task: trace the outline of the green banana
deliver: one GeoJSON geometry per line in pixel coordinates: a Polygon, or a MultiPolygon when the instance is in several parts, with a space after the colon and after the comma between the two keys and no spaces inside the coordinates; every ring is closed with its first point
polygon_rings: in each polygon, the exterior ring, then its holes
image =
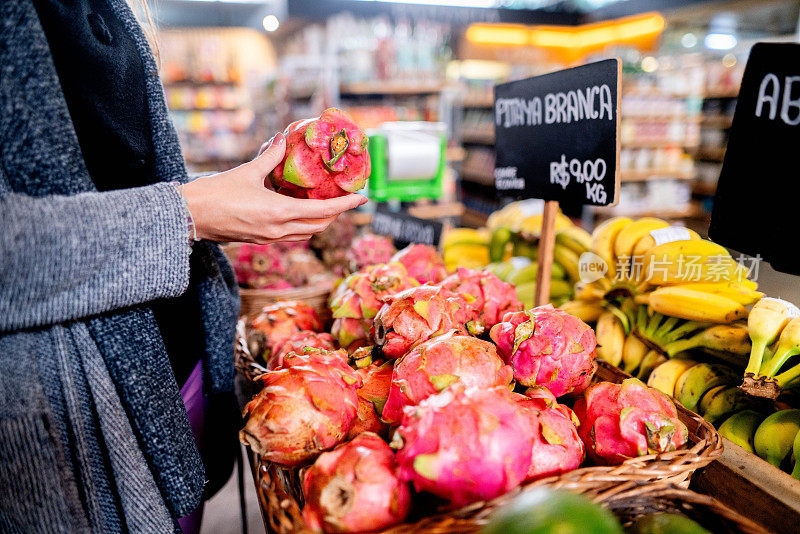
{"type": "MultiPolygon", "coordinates": [[[[524,284],[530,282],[534,282],[537,280],[538,266],[536,263],[531,263],[518,269],[514,270],[507,275],[507,282],[516,285],[524,284]]],[[[566,274],[563,267],[557,263],[553,263],[551,270],[551,281],[563,281],[566,274]]]]}
{"type": "Polygon", "coordinates": [[[772,358],[765,362],[761,368],[761,375],[769,377],[774,377],[788,359],[793,356],[800,354],[800,316],[790,320],[785,326],[780,335],[777,348],[772,358]]]}
{"type": "Polygon", "coordinates": [[[569,278],[573,283],[580,280],[579,256],[570,249],[555,243],[553,254],[554,262],[562,266],[569,278]]]}
{"type": "Polygon", "coordinates": [[[729,440],[751,453],[755,454],[754,443],[754,437],[756,430],[766,417],[765,415],[754,410],[745,410],[735,413],[729,417],[719,426],[718,431],[721,436],[729,440]]]}
{"type": "Polygon", "coordinates": [[[646,382],[653,370],[668,360],[660,351],[650,350],[643,358],[636,376],[639,379],[646,382]]]}
{"type": "Polygon", "coordinates": [[[687,410],[696,411],[700,400],[705,393],[712,388],[719,385],[732,385],[737,379],[737,373],[727,366],[720,364],[701,363],[686,370],[678,379],[676,383],[674,396],[687,410]]]}
{"type": "Polygon", "coordinates": [[[754,449],[757,455],[771,464],[779,468],[792,450],[796,435],[800,429],[800,409],[789,409],[776,412],[768,416],[758,427],[754,436],[754,449]]]}
{"type": "Polygon", "coordinates": [[[533,244],[525,239],[518,239],[514,241],[513,250],[513,255],[521,257],[527,257],[535,261],[538,257],[538,245],[533,244]]]}
{"type": "Polygon", "coordinates": [[[671,397],[674,396],[675,386],[680,376],[687,370],[698,363],[689,359],[672,358],[661,364],[654,369],[648,378],[647,385],[655,388],[671,397]]]}
{"type": "Polygon", "coordinates": [[[710,423],[714,423],[730,413],[742,410],[750,404],[750,399],[736,386],[721,385],[710,389],[703,396],[699,404],[699,414],[710,423]]]}
{"type": "Polygon", "coordinates": [[[508,281],[507,279],[514,270],[514,268],[512,264],[508,262],[501,262],[494,265],[495,266],[489,270],[503,281],[508,281]]]}
{"type": "Polygon", "coordinates": [[[752,348],[748,364],[745,370],[745,375],[750,374],[754,376],[759,373],[762,363],[764,349],[776,340],[789,320],[789,313],[790,309],[786,302],[778,299],[762,298],[753,306],[748,317],[748,329],[752,342],[752,348]]]}
{"type": "Polygon", "coordinates": [[[794,466],[792,471],[791,476],[799,480],[800,480],[800,432],[798,432],[793,443],[793,452],[794,466]]]}
{"type": "Polygon", "coordinates": [[[689,338],[674,341],[664,346],[665,352],[671,357],[677,353],[699,347],[730,352],[736,354],[745,355],[750,353],[751,346],[747,328],[734,324],[728,325],[722,324],[707,328],[689,338]]]}
{"type": "Polygon", "coordinates": [[[584,230],[576,226],[570,226],[556,232],[555,242],[569,249],[579,256],[584,252],[591,251],[592,247],[592,237],[584,230]]]}
{"type": "Polygon", "coordinates": [[[491,236],[489,243],[489,257],[491,262],[498,262],[503,261],[506,252],[507,244],[512,240],[512,232],[510,228],[506,227],[499,227],[494,230],[491,236]]]}

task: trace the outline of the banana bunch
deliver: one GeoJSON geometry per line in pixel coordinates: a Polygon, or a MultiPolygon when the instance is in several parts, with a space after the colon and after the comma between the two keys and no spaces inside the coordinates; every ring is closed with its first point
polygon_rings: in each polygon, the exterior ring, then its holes
{"type": "MultiPolygon", "coordinates": [[[[500,227],[508,227],[512,232],[529,234],[536,237],[541,233],[543,204],[541,200],[529,199],[524,201],[513,202],[492,213],[487,220],[487,226],[490,232],[500,227]]],[[[567,227],[572,226],[571,220],[559,211],[556,217],[556,230],[567,227]]]]}
{"type": "Polygon", "coordinates": [[[488,231],[484,229],[478,230],[470,228],[455,228],[446,232],[442,239],[443,256],[448,270],[452,270],[459,266],[480,269],[489,264],[489,243],[490,235],[488,231]]]}
{"type": "Polygon", "coordinates": [[[687,409],[697,412],[712,423],[731,413],[742,409],[749,405],[750,399],[736,387],[738,373],[732,368],[726,365],[717,363],[699,363],[690,359],[676,358],[667,360],[654,367],[647,378],[647,384],[673,397],[687,409]]]}
{"type": "MultiPolygon", "coordinates": [[[[504,281],[510,283],[516,287],[517,297],[527,309],[534,307],[533,299],[534,299],[538,269],[538,265],[528,257],[514,256],[503,262],[489,264],[486,269],[494,274],[504,281]]],[[[569,299],[572,295],[573,285],[567,278],[567,271],[559,264],[553,263],[551,271],[550,290],[550,301],[559,304],[569,299]]]]}
{"type": "Polygon", "coordinates": [[[753,307],[748,318],[748,331],[753,345],[745,371],[742,388],[751,395],[773,399],[777,397],[781,390],[797,386],[800,382],[800,364],[796,364],[788,369],[784,370],[785,364],[794,356],[800,354],[800,310],[791,303],[778,299],[762,298],[753,307]]]}

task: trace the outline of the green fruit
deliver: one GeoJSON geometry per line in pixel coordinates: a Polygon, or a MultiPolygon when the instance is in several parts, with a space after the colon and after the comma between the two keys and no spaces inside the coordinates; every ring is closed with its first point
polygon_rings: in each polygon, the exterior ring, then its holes
{"type": "Polygon", "coordinates": [[[538,266],[534,263],[521,268],[511,273],[508,277],[508,282],[516,286],[531,282],[535,282],[537,278],[538,266]]]}
{"type": "Polygon", "coordinates": [[[786,409],[771,414],[759,425],[754,436],[754,448],[757,455],[773,465],[779,468],[788,455],[793,452],[794,439],[800,429],[800,409],[786,409]]]}
{"type": "Polygon", "coordinates": [[[513,255],[516,256],[527,257],[534,260],[538,257],[538,244],[533,244],[525,239],[519,239],[514,242],[513,251],[513,255]]]}
{"type": "Polygon", "coordinates": [[[522,493],[511,502],[494,513],[485,527],[480,531],[483,534],[622,534],[622,529],[615,517],[608,511],[581,495],[544,488],[538,488],[522,493]]]}
{"type": "Polygon", "coordinates": [[[506,247],[507,243],[511,241],[512,233],[508,227],[498,227],[492,234],[489,244],[489,256],[491,262],[497,262],[502,261],[505,255],[506,247]]]}
{"type": "Polygon", "coordinates": [[[710,534],[710,532],[691,519],[682,515],[663,512],[659,512],[642,516],[635,520],[625,531],[632,534],[710,534]]]}
{"type": "Polygon", "coordinates": [[[755,454],[754,441],[754,436],[757,429],[766,416],[753,410],[743,410],[734,414],[729,417],[719,426],[718,431],[721,436],[727,439],[751,453],[755,454]]]}
{"type": "Polygon", "coordinates": [[[513,266],[508,262],[501,262],[496,264],[492,270],[493,274],[494,274],[503,281],[507,281],[508,277],[514,270],[513,266]]]}

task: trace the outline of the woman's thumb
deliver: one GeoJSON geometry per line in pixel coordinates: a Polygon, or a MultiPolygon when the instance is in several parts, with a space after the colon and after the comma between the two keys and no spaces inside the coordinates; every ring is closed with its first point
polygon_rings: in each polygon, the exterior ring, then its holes
{"type": "Polygon", "coordinates": [[[285,137],[281,132],[274,136],[265,150],[251,162],[258,170],[263,178],[272,171],[282,160],[285,154],[285,137]]]}

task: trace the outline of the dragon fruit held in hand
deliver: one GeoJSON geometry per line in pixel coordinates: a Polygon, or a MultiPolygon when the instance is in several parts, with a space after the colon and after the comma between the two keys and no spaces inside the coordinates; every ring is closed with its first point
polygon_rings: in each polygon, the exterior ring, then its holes
{"type": "Polygon", "coordinates": [[[446,289],[436,286],[425,285],[403,291],[385,299],[385,303],[375,318],[372,333],[377,345],[381,346],[385,357],[394,358],[402,356],[419,343],[452,330],[464,331],[464,314],[462,310],[464,303],[462,298],[446,289]]]}
{"type": "Polygon", "coordinates": [[[459,267],[456,272],[445,279],[441,284],[445,288],[462,295],[466,301],[465,311],[468,317],[467,327],[470,332],[477,335],[501,322],[506,313],[520,311],[524,308],[517,298],[514,286],[501,280],[491,272],[475,270],[459,267]]]}
{"type": "Polygon", "coordinates": [[[328,532],[360,532],[380,530],[404,520],[410,510],[411,500],[408,484],[399,480],[395,474],[396,468],[394,453],[386,443],[373,433],[364,433],[347,443],[341,445],[332,451],[321,454],[314,464],[304,475],[303,484],[305,503],[303,515],[306,522],[313,530],[328,532]]]}
{"type": "Polygon", "coordinates": [[[528,388],[525,396],[519,395],[518,401],[530,418],[533,436],[531,465],[525,480],[532,480],[560,474],[576,469],[581,464],[585,457],[584,445],[575,426],[578,421],[574,413],[567,406],[558,404],[555,397],[547,389],[540,387],[528,388]]]}
{"type": "Polygon", "coordinates": [[[430,282],[435,283],[439,283],[447,277],[448,273],[444,263],[444,259],[433,246],[421,244],[411,244],[399,251],[389,260],[393,262],[400,262],[406,267],[408,274],[422,284],[430,282]]]}
{"type": "Polygon", "coordinates": [[[387,426],[381,419],[380,415],[383,411],[389,392],[392,375],[392,366],[390,362],[385,362],[381,364],[373,363],[356,371],[362,379],[362,386],[357,390],[358,402],[356,419],[348,435],[348,439],[354,438],[363,432],[368,431],[381,435],[385,434],[387,426]]]}
{"type": "Polygon", "coordinates": [[[449,500],[458,507],[477,501],[488,500],[503,494],[514,488],[526,478],[530,466],[533,438],[527,415],[507,387],[465,389],[463,384],[455,383],[439,394],[429,397],[416,406],[406,408],[398,435],[403,444],[397,455],[398,473],[401,480],[413,481],[417,491],[427,491],[449,500]]]}
{"type": "Polygon", "coordinates": [[[267,460],[291,467],[300,465],[314,459],[320,452],[330,449],[343,440],[352,426],[357,410],[357,390],[361,385],[361,377],[347,365],[346,352],[309,349],[303,354],[290,353],[284,358],[282,367],[265,373],[258,378],[265,386],[245,407],[244,414],[248,418],[245,426],[240,432],[240,440],[267,460]]]}
{"type": "Polygon", "coordinates": [[[314,309],[310,306],[300,301],[280,301],[265,307],[251,322],[251,332],[248,338],[248,344],[253,355],[262,355],[265,360],[281,345],[290,337],[302,330],[306,330],[318,332],[322,330],[322,324],[314,309]]]}
{"type": "Polygon", "coordinates": [[[590,386],[576,402],[575,412],[580,422],[579,433],[591,458],[601,464],[618,464],[629,458],[677,450],[685,447],[688,439],[688,428],[679,420],[674,402],[668,396],[656,389],[647,386],[638,379],[630,378],[619,384],[601,382],[590,386]]]}
{"type": "Polygon", "coordinates": [[[506,314],[502,322],[491,328],[490,337],[497,345],[500,356],[514,368],[514,378],[521,384],[527,386],[541,385],[547,388],[557,397],[573,392],[578,394],[587,387],[596,369],[595,356],[596,338],[591,328],[581,320],[561,310],[545,305],[526,311],[506,314]]]}
{"type": "Polygon", "coordinates": [[[372,265],[388,263],[396,250],[391,239],[387,237],[373,234],[365,234],[354,239],[351,244],[347,252],[346,256],[350,264],[350,268],[351,272],[359,271],[372,265]]]}
{"type": "Polygon", "coordinates": [[[370,157],[367,148],[368,138],[345,112],[330,107],[317,118],[293,122],[284,131],[286,142],[285,157],[269,175],[277,192],[299,198],[324,199],[337,197],[356,192],[364,187],[371,170],[370,157]]]}
{"type": "Polygon", "coordinates": [[[467,387],[487,388],[497,386],[507,386],[511,383],[513,371],[497,354],[495,347],[492,343],[454,332],[449,332],[420,344],[396,362],[392,377],[388,399],[382,413],[384,421],[391,424],[400,423],[405,406],[415,405],[426,398],[441,391],[454,382],[459,381],[467,387]]]}
{"type": "Polygon", "coordinates": [[[383,303],[383,299],[395,293],[418,285],[414,279],[408,276],[405,268],[400,262],[370,266],[349,276],[343,281],[332,295],[329,303],[335,320],[331,333],[339,342],[342,347],[352,350],[368,343],[371,320],[378,312],[383,303]]]}
{"type": "Polygon", "coordinates": [[[336,349],[335,341],[331,335],[327,333],[319,333],[306,330],[301,330],[288,338],[276,348],[267,361],[267,369],[274,369],[282,365],[283,359],[286,355],[292,352],[303,354],[306,347],[332,351],[336,349]]]}

